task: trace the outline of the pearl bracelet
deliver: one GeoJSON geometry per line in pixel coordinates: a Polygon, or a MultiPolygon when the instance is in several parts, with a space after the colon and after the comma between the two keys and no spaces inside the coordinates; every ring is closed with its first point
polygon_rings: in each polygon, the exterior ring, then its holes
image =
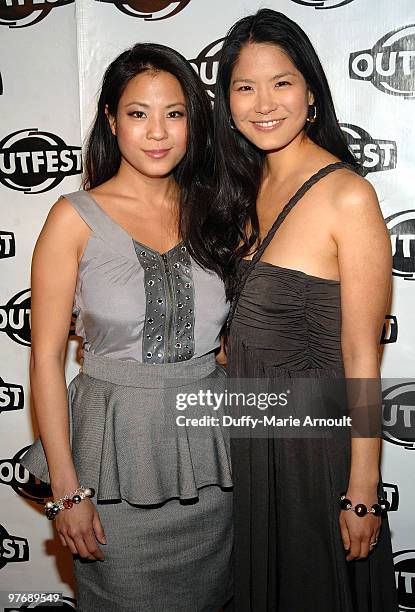
{"type": "Polygon", "coordinates": [[[85,487],[81,485],[81,486],[70,494],[68,494],[61,498],[57,500],[52,501],[48,501],[45,505],[45,511],[46,517],[50,520],[54,520],[57,515],[60,511],[64,509],[68,509],[72,508],[73,504],[79,504],[83,499],[87,497],[92,498],[95,494],[95,490],[90,487],[85,487]]]}
{"type": "Polygon", "coordinates": [[[350,510],[354,511],[357,516],[362,517],[366,515],[371,513],[376,516],[380,516],[386,513],[390,509],[390,505],[388,501],[384,498],[378,496],[378,502],[372,505],[371,509],[368,509],[366,505],[362,503],[357,504],[353,506],[351,501],[347,498],[345,493],[340,496],[340,508],[343,510],[350,510]]]}

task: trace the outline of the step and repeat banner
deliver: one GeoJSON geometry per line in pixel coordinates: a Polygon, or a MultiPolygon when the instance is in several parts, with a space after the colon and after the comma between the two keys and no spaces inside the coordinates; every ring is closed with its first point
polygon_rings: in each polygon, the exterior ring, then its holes
{"type": "MultiPolygon", "coordinates": [[[[415,471],[415,203],[413,193],[413,175],[415,160],[415,6],[411,0],[229,0],[35,0],[0,0],[0,361],[0,591],[52,591],[62,593],[63,609],[76,608],[71,556],[43,514],[43,503],[51,491],[19,465],[19,458],[38,433],[34,422],[28,375],[30,348],[30,261],[34,244],[50,207],[60,195],[80,188],[82,168],[81,148],[94,115],[99,86],[105,68],[116,55],[137,41],[155,41],[174,47],[192,62],[213,102],[217,65],[225,32],[239,18],[266,6],[286,13],[306,30],[318,51],[331,85],[339,121],[355,154],[362,160],[366,177],[376,188],[392,242],[394,290],[382,337],[384,390],[383,397],[384,434],[382,472],[391,511],[389,517],[392,531],[396,581],[401,611],[415,611],[415,494],[413,475],[415,471]]],[[[70,336],[67,363],[68,383],[78,371],[77,355],[78,341],[70,336]]],[[[3,604],[9,612],[36,606],[26,602],[3,604]]]]}

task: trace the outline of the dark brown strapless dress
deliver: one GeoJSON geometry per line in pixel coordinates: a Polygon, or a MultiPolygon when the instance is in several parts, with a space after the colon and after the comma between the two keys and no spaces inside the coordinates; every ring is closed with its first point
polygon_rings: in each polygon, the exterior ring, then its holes
{"type": "MultiPolygon", "coordinates": [[[[339,527],[339,495],[347,490],[351,457],[351,440],[349,433],[336,439],[281,438],[232,438],[231,443],[234,487],[235,579],[234,611],[239,612],[398,612],[388,517],[383,517],[379,543],[366,559],[347,562],[339,527]]],[[[243,261],[241,291],[231,310],[232,321],[229,334],[228,373],[231,378],[326,377],[344,377],[341,343],[341,318],[340,283],[258,261],[286,216],[307,190],[321,178],[346,164],[338,163],[323,169],[307,181],[282,211],[251,262],[243,261]]]]}

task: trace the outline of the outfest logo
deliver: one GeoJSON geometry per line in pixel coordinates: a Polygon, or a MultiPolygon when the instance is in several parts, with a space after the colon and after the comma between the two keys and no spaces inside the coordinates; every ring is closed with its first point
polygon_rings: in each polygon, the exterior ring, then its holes
{"type": "Polygon", "coordinates": [[[4,25],[10,28],[21,28],[33,25],[44,19],[49,14],[52,9],[70,4],[75,2],[75,0],[0,0],[0,25],[4,25]]]}
{"type": "Polygon", "coordinates": [[[29,547],[27,539],[9,534],[5,527],[0,523],[0,570],[9,562],[25,562],[29,560],[29,547]]]}
{"type": "Polygon", "coordinates": [[[0,143],[0,182],[11,189],[28,194],[36,194],[48,191],[57,186],[65,177],[80,174],[82,170],[82,154],[81,147],[77,146],[67,145],[64,140],[55,134],[34,128],[20,130],[5,137],[0,143]]]}
{"type": "Polygon", "coordinates": [[[392,271],[393,275],[412,281],[415,280],[415,209],[411,209],[393,214],[386,218],[385,221],[390,234],[393,260],[393,267],[392,271]]]}
{"type": "Polygon", "coordinates": [[[396,585],[398,597],[399,610],[408,612],[415,611],[415,549],[409,549],[407,550],[402,550],[394,553],[393,557],[395,576],[396,585]]]}
{"type": "MultiPolygon", "coordinates": [[[[4,411],[12,411],[19,410],[23,409],[24,405],[24,391],[22,386],[12,383],[5,382],[0,376],[0,413],[4,411]]],[[[0,474],[1,472],[1,466],[0,468],[0,474]]]]}
{"type": "Polygon", "coordinates": [[[336,8],[344,6],[354,1],[352,0],[291,0],[298,4],[310,7],[314,7],[315,9],[320,10],[336,8]]]}
{"type": "Polygon", "coordinates": [[[399,508],[399,492],[398,485],[394,483],[387,483],[383,482],[383,488],[386,498],[390,505],[389,511],[397,511],[399,508]]]}
{"type": "Polygon", "coordinates": [[[388,379],[388,387],[382,391],[382,409],[383,415],[382,420],[383,438],[389,442],[409,450],[415,450],[415,381],[410,380],[388,379]]]}
{"type": "Polygon", "coordinates": [[[127,15],[144,19],[146,21],[160,21],[172,17],[180,12],[188,5],[191,0],[170,1],[168,0],[96,0],[99,2],[106,2],[114,5],[122,12],[127,15]]]}
{"type": "Polygon", "coordinates": [[[372,48],[351,53],[349,59],[349,75],[351,79],[371,82],[376,88],[385,93],[396,96],[400,96],[406,99],[415,99],[415,24],[410,24],[392,31],[381,38],[372,48]]]}
{"type": "Polygon", "coordinates": [[[382,332],[381,337],[380,344],[389,344],[396,343],[398,338],[398,321],[396,315],[387,314],[385,317],[385,321],[382,332]]]}
{"type": "Polygon", "coordinates": [[[212,100],[214,99],[216,82],[218,70],[219,61],[223,44],[225,39],[221,38],[209,44],[200,52],[196,58],[190,60],[190,62],[198,74],[212,100]]]}
{"type": "Polygon", "coordinates": [[[14,296],[4,305],[0,305],[0,332],[6,333],[8,337],[17,343],[24,346],[30,346],[31,340],[30,313],[31,315],[31,293],[29,288],[18,293],[14,296]]]}
{"type": "Polygon", "coordinates": [[[363,174],[365,176],[369,173],[387,170],[395,169],[397,164],[397,146],[396,141],[375,139],[366,131],[362,128],[352,124],[345,123],[340,125],[345,135],[349,147],[361,163],[363,174]]]}
{"type": "Polygon", "coordinates": [[[0,230],[0,259],[4,259],[14,257],[16,253],[16,244],[15,237],[13,232],[5,231],[0,230]]]}
{"type": "Polygon", "coordinates": [[[44,504],[48,497],[52,496],[52,492],[49,484],[41,481],[27,470],[19,461],[28,449],[29,445],[18,451],[12,458],[0,458],[0,484],[11,487],[15,493],[26,499],[34,502],[40,505],[44,504]]]}

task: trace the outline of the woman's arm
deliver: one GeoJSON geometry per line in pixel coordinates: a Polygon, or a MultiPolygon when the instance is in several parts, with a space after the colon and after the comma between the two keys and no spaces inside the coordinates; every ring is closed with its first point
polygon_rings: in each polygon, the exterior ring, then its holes
{"type": "MultiPolygon", "coordinates": [[[[366,385],[364,379],[380,379],[379,350],[380,337],[391,289],[391,247],[388,232],[383,219],[375,191],[365,179],[348,175],[336,199],[336,224],[333,235],[338,247],[339,272],[341,283],[342,332],[341,340],[346,379],[357,379],[354,391],[360,390],[363,397],[371,398],[374,390],[369,381],[366,385]]],[[[363,502],[370,508],[377,500],[377,488],[379,480],[379,460],[381,441],[380,437],[352,437],[352,460],[347,495],[353,504],[363,502]]],[[[372,515],[361,518],[350,512],[341,512],[343,538],[346,548],[350,548],[348,559],[365,556],[369,553],[369,541],[375,540],[381,521],[372,515]]],[[[370,415],[375,422],[380,416],[381,405],[361,407],[375,413],[370,415]]],[[[355,410],[359,410],[359,398],[355,397],[355,410]]]]}
{"type": "Polygon", "coordinates": [[[78,251],[80,242],[76,212],[66,200],[61,199],[54,205],[49,214],[36,244],[32,262],[32,298],[31,321],[32,347],[30,366],[30,378],[35,410],[41,437],[48,463],[52,490],[54,497],[60,497],[78,487],[79,483],[73,464],[69,440],[69,429],[67,395],[64,365],[78,266],[78,251]]]}
{"type": "MultiPolygon", "coordinates": [[[[65,375],[65,356],[78,270],[78,263],[88,240],[90,230],[67,200],[61,199],[51,209],[36,245],[32,263],[32,311],[31,315],[32,347],[30,366],[30,377],[36,415],[49,469],[52,490],[54,499],[60,498],[76,489],[80,485],[71,455],[67,394],[65,375]]],[[[97,510],[90,499],[84,499],[82,503],[60,513],[54,521],[63,546],[68,546],[71,552],[91,560],[104,559],[103,554],[97,545],[96,538],[105,544],[105,537],[97,510]]]]}

